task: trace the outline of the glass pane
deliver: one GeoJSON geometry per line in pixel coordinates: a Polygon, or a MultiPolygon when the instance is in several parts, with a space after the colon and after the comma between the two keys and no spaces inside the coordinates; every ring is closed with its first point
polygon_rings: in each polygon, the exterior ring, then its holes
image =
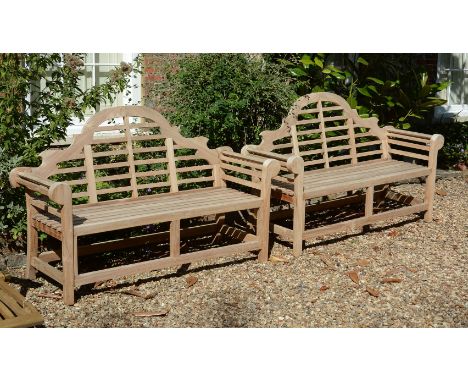
{"type": "Polygon", "coordinates": [[[462,71],[458,70],[459,71],[452,71],[451,73],[450,80],[451,82],[450,89],[449,104],[454,105],[452,104],[456,104],[458,105],[462,103],[463,84],[464,73],[462,71]]]}
{"type": "Polygon", "coordinates": [[[112,64],[113,66],[118,65],[119,65],[123,58],[123,54],[121,53],[96,53],[96,62],[102,64],[112,64]]]}

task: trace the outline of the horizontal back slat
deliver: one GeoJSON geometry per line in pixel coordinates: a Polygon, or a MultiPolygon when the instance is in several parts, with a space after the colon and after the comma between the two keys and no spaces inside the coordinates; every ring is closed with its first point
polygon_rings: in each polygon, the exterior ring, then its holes
{"type": "Polygon", "coordinates": [[[72,188],[72,197],[78,202],[100,202],[108,199],[136,197],[156,193],[169,192],[171,187],[178,184],[183,185],[183,189],[198,187],[213,186],[214,180],[213,163],[220,163],[217,154],[206,146],[206,141],[196,138],[185,138],[157,112],[145,107],[128,106],[107,109],[98,113],[87,122],[81,134],[77,135],[69,148],[52,153],[48,153],[39,169],[42,174],[54,180],[68,182],[72,188]]]}

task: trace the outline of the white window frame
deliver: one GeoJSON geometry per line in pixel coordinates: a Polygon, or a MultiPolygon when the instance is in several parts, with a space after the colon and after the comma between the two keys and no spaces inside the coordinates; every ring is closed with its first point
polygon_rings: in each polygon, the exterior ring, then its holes
{"type": "MultiPolygon", "coordinates": [[[[461,122],[468,121],[468,92],[464,91],[462,95],[462,103],[458,104],[453,104],[450,100],[451,84],[448,87],[439,93],[440,97],[447,100],[447,103],[441,106],[435,107],[434,119],[438,122],[461,122]]],[[[438,53],[437,76],[437,82],[446,81],[451,81],[453,72],[464,72],[462,88],[465,89],[465,84],[468,80],[468,67],[467,63],[468,57],[468,53],[463,53],[462,64],[460,68],[445,68],[442,64],[442,56],[444,53],[438,53]]]]}
{"type": "MultiPolygon", "coordinates": [[[[123,105],[139,105],[141,102],[141,77],[140,73],[132,74],[129,83],[129,92],[124,91],[122,101],[123,105]]],[[[81,121],[77,118],[73,118],[71,125],[67,129],[67,140],[71,138],[73,135],[81,133],[82,129],[84,125],[91,116],[85,116],[84,120],[81,121]]],[[[139,53],[122,53],[122,60],[125,62],[132,63],[137,57],[139,53]]],[[[102,65],[109,66],[109,63],[100,64],[98,63],[94,63],[94,59],[92,64],[93,68],[92,72],[93,80],[93,85],[95,82],[95,70],[96,66],[102,65]]],[[[85,63],[85,65],[91,66],[90,65],[85,63]]],[[[117,63],[118,66],[121,63],[117,63]]],[[[90,54],[95,54],[93,53],[87,53],[90,54]]]]}

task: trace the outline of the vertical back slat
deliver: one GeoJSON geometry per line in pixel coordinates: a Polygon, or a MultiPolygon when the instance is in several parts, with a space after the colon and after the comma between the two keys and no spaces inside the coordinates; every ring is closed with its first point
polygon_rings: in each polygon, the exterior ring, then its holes
{"type": "Polygon", "coordinates": [[[86,169],[87,187],[87,191],[89,198],[87,203],[97,203],[96,179],[95,178],[93,152],[91,145],[87,144],[88,145],[84,145],[84,156],[85,160],[84,161],[86,169]]]}
{"type": "Polygon", "coordinates": [[[138,198],[138,190],[137,185],[135,165],[134,161],[133,144],[130,128],[129,120],[128,116],[124,116],[124,124],[125,134],[127,142],[128,159],[130,179],[130,183],[132,191],[132,198],[138,198]]]}
{"type": "Polygon", "coordinates": [[[290,128],[290,132],[292,140],[292,148],[293,154],[299,156],[300,154],[299,144],[297,134],[297,129],[295,124],[293,124],[290,128]]]}
{"type": "Polygon", "coordinates": [[[319,112],[320,128],[322,143],[324,166],[325,168],[329,168],[329,160],[327,147],[326,140],[326,135],[324,118],[323,113],[322,101],[320,99],[317,103],[318,108],[319,112]]]}
{"type": "Polygon", "coordinates": [[[174,147],[172,138],[166,138],[165,142],[166,148],[166,156],[168,160],[168,164],[169,176],[171,192],[178,192],[177,174],[175,162],[174,147]]]}
{"type": "Polygon", "coordinates": [[[357,158],[357,154],[355,138],[354,129],[354,122],[352,118],[348,118],[346,124],[347,122],[348,128],[349,142],[350,148],[351,162],[353,165],[358,163],[357,158]]]}

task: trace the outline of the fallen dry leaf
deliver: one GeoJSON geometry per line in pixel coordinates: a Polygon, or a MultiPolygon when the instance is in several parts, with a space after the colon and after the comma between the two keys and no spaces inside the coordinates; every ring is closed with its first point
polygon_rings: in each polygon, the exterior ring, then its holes
{"type": "Polygon", "coordinates": [[[402,266],[402,267],[413,273],[416,273],[417,271],[417,269],[411,268],[405,265],[402,266]]]}
{"type": "Polygon", "coordinates": [[[270,256],[270,261],[274,263],[285,263],[289,262],[289,260],[279,255],[274,255],[270,256]]]}
{"type": "Polygon", "coordinates": [[[157,311],[145,312],[139,312],[131,313],[136,317],[146,317],[163,316],[167,315],[169,311],[169,308],[163,308],[157,311]]]}
{"type": "Polygon", "coordinates": [[[438,189],[437,191],[436,189],[436,194],[440,196],[443,196],[444,197],[448,195],[447,191],[446,191],[442,189],[438,189]]]}
{"type": "Polygon", "coordinates": [[[399,236],[399,232],[395,230],[391,230],[388,234],[389,237],[395,237],[399,236]]]}
{"type": "Polygon", "coordinates": [[[327,290],[331,288],[330,287],[326,285],[322,285],[319,290],[322,292],[327,290]]]}
{"type": "Polygon", "coordinates": [[[357,265],[362,266],[366,266],[370,264],[370,260],[366,259],[358,259],[356,262],[357,265]]]}
{"type": "Polygon", "coordinates": [[[359,276],[357,272],[355,271],[351,271],[347,273],[347,274],[354,283],[359,284],[359,276]]]}
{"type": "Polygon", "coordinates": [[[335,265],[328,255],[320,254],[319,256],[322,262],[327,265],[330,269],[334,269],[336,268],[335,265]]]}
{"type": "Polygon", "coordinates": [[[380,293],[377,290],[370,287],[366,286],[366,291],[371,295],[375,297],[378,297],[380,293]]]}
{"type": "Polygon", "coordinates": [[[398,278],[385,278],[380,282],[385,283],[398,283],[402,282],[402,279],[398,278]]]}
{"type": "Polygon", "coordinates": [[[193,286],[196,282],[197,284],[198,278],[192,275],[188,275],[190,276],[187,276],[185,280],[187,285],[187,287],[190,287],[193,286]]]}
{"type": "Polygon", "coordinates": [[[119,293],[126,294],[138,297],[145,299],[149,299],[155,297],[157,293],[151,293],[145,294],[140,291],[136,289],[128,289],[130,290],[125,290],[116,292],[114,293],[119,293]]]}
{"type": "Polygon", "coordinates": [[[58,299],[62,299],[62,295],[49,293],[38,293],[37,295],[38,297],[49,298],[58,299]]]}

